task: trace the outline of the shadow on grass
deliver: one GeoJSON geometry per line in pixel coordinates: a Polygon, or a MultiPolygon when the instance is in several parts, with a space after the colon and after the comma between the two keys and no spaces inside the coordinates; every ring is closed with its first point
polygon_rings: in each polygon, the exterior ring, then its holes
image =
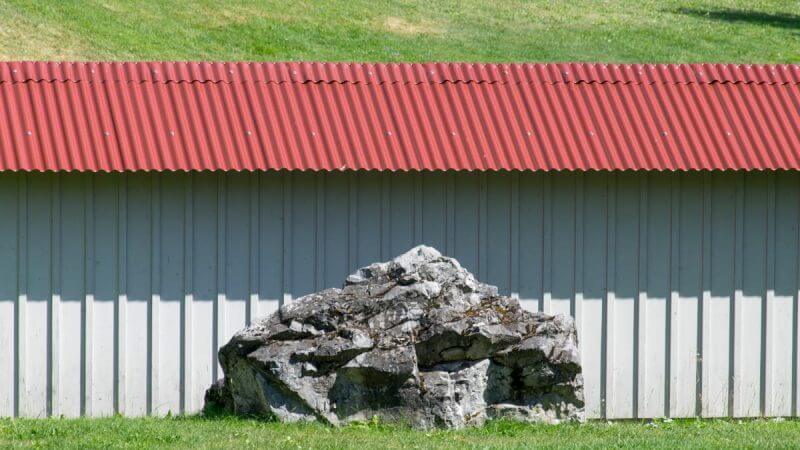
{"type": "Polygon", "coordinates": [[[277,423],[277,421],[274,417],[251,415],[236,414],[225,408],[215,405],[205,405],[201,412],[195,414],[174,416],[177,418],[184,418],[192,420],[225,421],[235,420],[256,421],[266,423],[277,423]]]}
{"type": "Polygon", "coordinates": [[[800,15],[789,13],[769,13],[751,10],[734,9],[728,8],[711,9],[689,8],[679,8],[671,12],[704,19],[728,22],[733,23],[744,23],[800,31],[800,15]]]}

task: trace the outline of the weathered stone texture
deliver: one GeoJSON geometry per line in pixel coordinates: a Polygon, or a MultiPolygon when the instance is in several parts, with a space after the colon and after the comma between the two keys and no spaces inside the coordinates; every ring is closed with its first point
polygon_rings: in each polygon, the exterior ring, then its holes
{"type": "Polygon", "coordinates": [[[481,424],[489,418],[552,422],[583,419],[582,377],[575,328],[571,317],[525,312],[515,299],[498,295],[497,288],[479,282],[454,259],[445,257],[431,247],[418,246],[388,262],[371,264],[348,276],[342,289],[329,289],[306,296],[282,307],[273,315],[236,334],[218,354],[226,377],[208,390],[207,401],[238,413],[274,416],[283,421],[317,420],[336,425],[378,417],[382,420],[406,422],[421,428],[438,427],[457,428],[481,424]]]}

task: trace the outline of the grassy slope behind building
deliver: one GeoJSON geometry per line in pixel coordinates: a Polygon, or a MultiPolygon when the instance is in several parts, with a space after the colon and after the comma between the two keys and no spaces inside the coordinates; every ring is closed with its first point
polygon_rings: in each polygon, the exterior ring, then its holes
{"type": "Polygon", "coordinates": [[[72,1],[0,0],[0,59],[139,60],[312,60],[335,61],[584,61],[621,62],[696,62],[700,61],[764,63],[800,62],[800,2],[795,0],[627,0],[609,1],[495,0],[385,0],[267,1],[105,0],[72,1]]]}

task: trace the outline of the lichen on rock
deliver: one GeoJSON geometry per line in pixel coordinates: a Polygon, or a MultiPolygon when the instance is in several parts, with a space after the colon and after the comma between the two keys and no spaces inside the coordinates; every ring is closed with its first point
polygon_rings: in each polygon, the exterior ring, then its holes
{"type": "Polygon", "coordinates": [[[533,313],[523,310],[516,299],[499,295],[496,287],[481,283],[454,259],[444,256],[431,247],[418,246],[388,262],[374,263],[348,276],[342,289],[326,289],[282,306],[276,313],[237,333],[218,353],[226,377],[208,390],[205,402],[241,414],[272,416],[282,421],[320,421],[336,425],[378,417],[382,421],[403,422],[419,428],[443,427],[450,428],[479,425],[491,418],[541,422],[583,420],[583,387],[575,326],[570,316],[533,313]]]}

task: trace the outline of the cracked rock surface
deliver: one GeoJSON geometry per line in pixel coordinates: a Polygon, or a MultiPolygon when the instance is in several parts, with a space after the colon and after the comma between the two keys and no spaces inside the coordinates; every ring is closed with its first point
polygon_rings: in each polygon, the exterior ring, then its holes
{"type": "Polygon", "coordinates": [[[302,297],[235,335],[218,353],[226,377],[209,388],[205,401],[238,413],[272,416],[282,421],[305,421],[316,420],[336,425],[378,417],[384,421],[404,422],[419,428],[441,427],[456,428],[483,424],[486,419],[495,418],[539,422],[583,420],[583,384],[574,322],[569,316],[525,312],[516,299],[499,295],[496,287],[479,282],[453,258],[445,257],[432,247],[418,246],[388,262],[374,263],[348,276],[342,289],[329,289],[302,297]]]}

